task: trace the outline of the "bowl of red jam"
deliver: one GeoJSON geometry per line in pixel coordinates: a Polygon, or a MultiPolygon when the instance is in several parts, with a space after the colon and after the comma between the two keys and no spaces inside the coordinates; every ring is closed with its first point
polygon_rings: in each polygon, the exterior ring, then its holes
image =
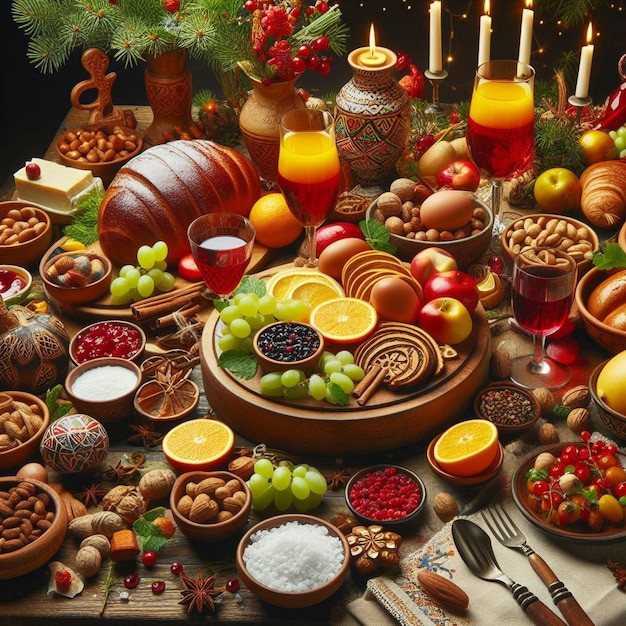
{"type": "Polygon", "coordinates": [[[400,526],[414,522],[420,515],[425,507],[426,497],[426,490],[423,480],[412,470],[398,465],[382,464],[364,468],[353,474],[346,486],[345,496],[348,507],[354,516],[362,522],[369,525],[400,526]]]}
{"type": "Polygon", "coordinates": [[[139,363],[142,358],[146,343],[146,336],[144,332],[137,324],[124,320],[106,320],[93,323],[85,327],[74,336],[70,343],[70,357],[75,364],[80,364],[97,358],[114,357],[139,363]]]}
{"type": "Polygon", "coordinates": [[[28,270],[18,266],[1,264],[0,267],[0,295],[7,306],[18,304],[27,296],[32,286],[32,276],[28,270]]]}

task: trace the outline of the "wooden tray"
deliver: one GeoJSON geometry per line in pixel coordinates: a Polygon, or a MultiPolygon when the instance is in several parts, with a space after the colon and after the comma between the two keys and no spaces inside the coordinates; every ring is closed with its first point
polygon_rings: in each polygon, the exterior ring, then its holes
{"type": "Polygon", "coordinates": [[[206,322],[202,336],[200,353],[203,383],[208,402],[221,419],[246,438],[270,446],[298,453],[316,452],[321,454],[336,455],[377,452],[405,446],[435,434],[464,413],[471,405],[474,395],[487,382],[490,353],[490,331],[484,310],[480,305],[473,314],[474,330],[471,338],[459,346],[459,359],[447,362],[444,372],[426,386],[400,394],[384,389],[378,390],[365,406],[361,407],[353,401],[349,407],[336,407],[327,403],[310,400],[289,403],[265,398],[258,391],[258,377],[249,381],[239,380],[218,366],[219,351],[216,345],[216,336],[220,321],[216,312],[212,312],[206,322]]]}

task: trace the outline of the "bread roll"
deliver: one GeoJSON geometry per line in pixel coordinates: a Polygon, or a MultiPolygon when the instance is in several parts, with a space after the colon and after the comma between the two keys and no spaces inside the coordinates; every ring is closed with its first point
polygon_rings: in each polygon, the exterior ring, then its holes
{"type": "Polygon", "coordinates": [[[581,209],[586,218],[594,225],[603,228],[612,228],[626,219],[626,161],[613,160],[596,163],[586,168],[581,175],[580,182],[582,187],[581,202],[581,209]]]}
{"type": "Polygon", "coordinates": [[[626,315],[626,309],[621,316],[617,311],[626,305],[626,270],[622,270],[609,276],[593,289],[589,297],[587,307],[590,314],[597,319],[605,323],[612,325],[608,320],[617,320],[626,315]]]}

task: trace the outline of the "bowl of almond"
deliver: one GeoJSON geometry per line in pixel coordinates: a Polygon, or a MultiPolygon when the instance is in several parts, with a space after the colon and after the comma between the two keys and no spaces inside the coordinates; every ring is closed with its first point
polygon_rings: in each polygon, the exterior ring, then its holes
{"type": "Polygon", "coordinates": [[[246,482],[234,473],[223,471],[191,471],[180,475],[173,485],[170,496],[170,506],[174,520],[183,534],[190,538],[203,542],[211,542],[223,540],[234,535],[246,525],[252,504],[252,497],[246,482]]]}

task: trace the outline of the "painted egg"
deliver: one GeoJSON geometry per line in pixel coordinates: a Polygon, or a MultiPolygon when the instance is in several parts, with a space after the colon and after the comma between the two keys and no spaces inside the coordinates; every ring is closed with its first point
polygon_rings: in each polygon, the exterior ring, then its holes
{"type": "Polygon", "coordinates": [[[109,438],[106,430],[100,422],[85,414],[70,414],[59,419],[50,424],[44,433],[40,446],[40,452],[45,463],[52,469],[60,472],[73,473],[84,472],[95,468],[106,458],[109,448],[109,438]]]}

